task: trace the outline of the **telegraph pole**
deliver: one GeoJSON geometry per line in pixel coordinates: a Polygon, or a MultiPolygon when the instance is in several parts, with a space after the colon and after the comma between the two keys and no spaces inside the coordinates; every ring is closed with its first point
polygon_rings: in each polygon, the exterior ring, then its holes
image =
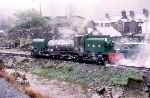
{"type": "MultiPolygon", "coordinates": [[[[38,7],[40,15],[42,16],[42,0],[39,0],[39,9],[38,7]]],[[[36,0],[32,0],[32,3],[36,2],[36,0]]],[[[34,9],[33,7],[32,9],[34,9]]]]}
{"type": "Polygon", "coordinates": [[[41,0],[40,1],[40,6],[39,4],[40,8],[39,6],[40,14],[42,17],[42,4],[41,0]]]}

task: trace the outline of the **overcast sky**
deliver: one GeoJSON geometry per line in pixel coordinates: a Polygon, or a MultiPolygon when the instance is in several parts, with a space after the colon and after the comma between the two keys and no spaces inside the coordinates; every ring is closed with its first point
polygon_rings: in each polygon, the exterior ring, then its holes
{"type": "MultiPolygon", "coordinates": [[[[42,7],[42,11],[44,15],[51,16],[65,15],[69,13],[69,9],[71,10],[73,15],[78,15],[83,16],[89,18],[95,18],[99,19],[99,18],[103,17],[106,12],[110,13],[112,16],[115,15],[119,15],[120,10],[124,9],[127,10],[131,9],[136,11],[139,13],[143,8],[147,8],[150,9],[149,3],[150,5],[150,0],[41,0],[42,7]]],[[[35,8],[38,10],[39,10],[40,2],[40,0],[0,0],[0,11],[6,13],[13,12],[17,10],[23,10],[31,8],[35,8]]]]}

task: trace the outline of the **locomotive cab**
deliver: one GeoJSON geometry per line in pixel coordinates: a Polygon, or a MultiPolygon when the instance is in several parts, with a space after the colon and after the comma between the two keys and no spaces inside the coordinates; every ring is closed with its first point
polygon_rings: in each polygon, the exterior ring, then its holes
{"type": "Polygon", "coordinates": [[[94,60],[98,63],[102,63],[102,64],[106,61],[108,61],[108,57],[107,54],[112,51],[113,51],[113,44],[110,36],[104,36],[100,35],[102,36],[89,36],[85,37],[84,44],[85,49],[85,53],[87,53],[91,60],[94,60]]]}
{"type": "Polygon", "coordinates": [[[112,51],[113,51],[113,44],[112,40],[110,36],[101,36],[103,35],[98,36],[87,34],[89,35],[83,35],[83,36],[81,35],[74,38],[74,45],[75,43],[74,48],[75,50],[78,54],[81,59],[82,57],[82,60],[87,61],[92,61],[96,62],[95,61],[99,63],[104,63],[107,59],[107,54],[112,51]]]}

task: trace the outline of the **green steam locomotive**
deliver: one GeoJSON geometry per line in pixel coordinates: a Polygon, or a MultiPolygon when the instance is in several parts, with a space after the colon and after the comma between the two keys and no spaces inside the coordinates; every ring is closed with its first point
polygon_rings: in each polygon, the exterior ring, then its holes
{"type": "Polygon", "coordinates": [[[110,54],[113,53],[114,53],[114,49],[112,40],[110,36],[98,36],[87,34],[89,35],[84,35],[76,36],[71,40],[66,40],[68,39],[62,40],[49,40],[49,41],[45,39],[33,39],[32,44],[32,48],[31,55],[34,57],[49,57],[57,59],[61,59],[77,61],[86,61],[90,62],[88,61],[93,62],[93,61],[97,63],[98,64],[102,64],[104,65],[105,63],[110,61],[110,54]]]}

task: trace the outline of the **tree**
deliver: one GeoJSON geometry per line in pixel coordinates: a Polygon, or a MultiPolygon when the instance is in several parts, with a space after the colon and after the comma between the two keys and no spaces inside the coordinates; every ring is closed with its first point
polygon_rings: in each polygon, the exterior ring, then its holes
{"type": "Polygon", "coordinates": [[[20,12],[16,14],[17,18],[16,25],[17,27],[22,28],[28,29],[34,27],[45,27],[43,26],[47,25],[47,18],[46,18],[42,16],[41,16],[39,12],[35,10],[28,10],[26,11],[20,12]]]}
{"type": "Polygon", "coordinates": [[[1,16],[0,19],[0,29],[6,31],[10,29],[14,24],[15,22],[15,18],[13,16],[9,16],[5,15],[2,13],[2,15],[0,15],[1,16]]]}

